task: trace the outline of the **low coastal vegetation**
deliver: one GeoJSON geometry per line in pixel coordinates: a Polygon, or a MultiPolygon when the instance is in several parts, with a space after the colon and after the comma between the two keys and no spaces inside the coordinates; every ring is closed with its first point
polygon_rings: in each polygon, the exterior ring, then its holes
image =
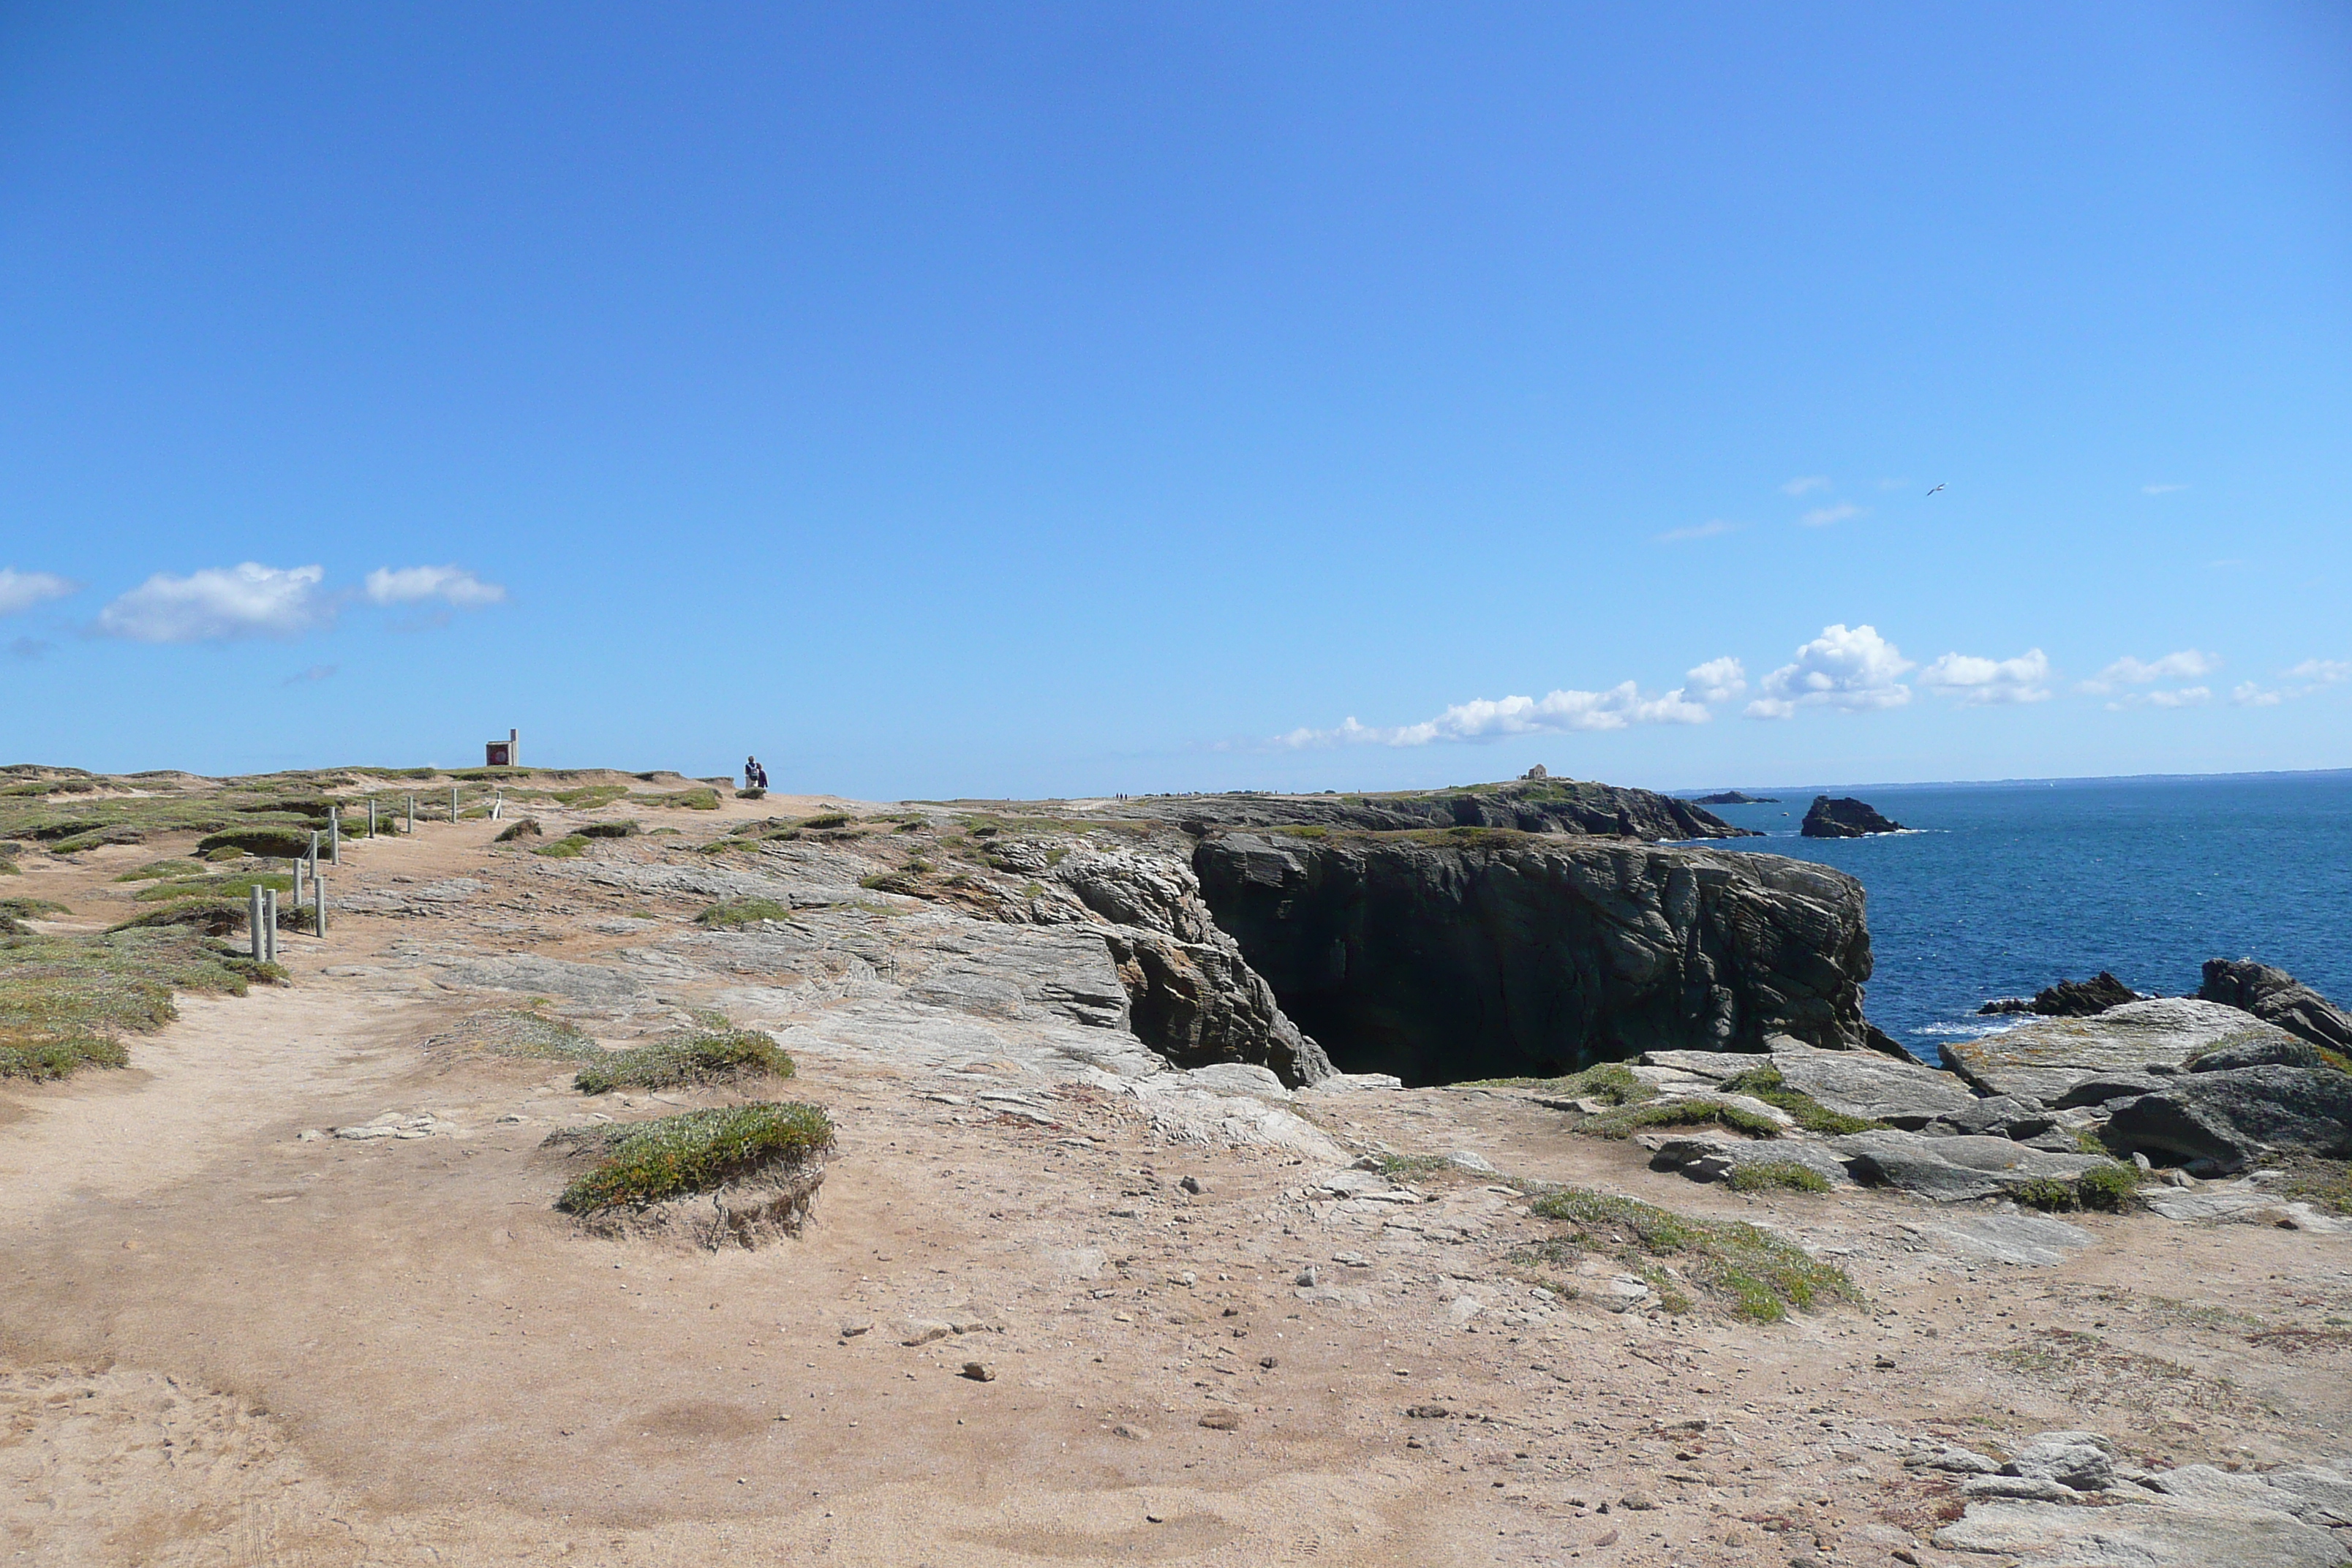
{"type": "Polygon", "coordinates": [[[653,1089],[730,1080],[757,1076],[793,1078],[797,1070],[792,1058],[764,1032],[746,1028],[699,1032],[681,1038],[663,1040],[604,1056],[579,1072],[574,1086],[583,1093],[602,1094],[624,1088],[653,1089]]]}
{"type": "Polygon", "coordinates": [[[2133,1205],[2143,1174],[2132,1166],[2113,1163],[2093,1169],[2074,1179],[2033,1178],[2012,1187],[2008,1194],[2021,1205],[2047,1212],[2090,1210],[2121,1214],[2133,1205]]]}
{"type": "Polygon", "coordinates": [[[184,929],[150,929],[105,933],[19,933],[0,937],[0,1078],[59,1079],[88,1067],[122,1067],[128,1059],[121,1037],[153,1032],[176,1016],[173,991],[243,996],[251,980],[283,981],[283,970],[222,952],[184,929]]]}
{"type": "Polygon", "coordinates": [[[1885,1123],[1832,1110],[1804,1093],[1788,1086],[1778,1069],[1767,1064],[1727,1079],[1719,1087],[1724,1093],[1747,1095],[1790,1114],[1803,1131],[1827,1135],[1842,1135],[1884,1128],[1885,1123]]]}
{"type": "Polygon", "coordinates": [[[569,1022],[546,1016],[534,1007],[490,1010],[467,1016],[447,1030],[425,1041],[427,1051],[472,1051],[492,1056],[583,1062],[598,1059],[606,1053],[589,1037],[569,1022]]]}
{"type": "Polygon", "coordinates": [[[736,928],[768,921],[782,921],[790,918],[792,911],[788,906],[768,898],[748,897],[724,900],[708,907],[696,917],[699,924],[711,929],[736,928]]]}
{"type": "Polygon", "coordinates": [[[590,842],[587,837],[575,833],[532,849],[530,853],[545,858],[579,858],[585,853],[590,842]]]}
{"type": "Polygon", "coordinates": [[[1810,1167],[1797,1162],[1772,1160],[1749,1162],[1735,1166],[1724,1181],[1734,1191],[1748,1193],[1786,1190],[1822,1194],[1832,1190],[1829,1178],[1810,1167]]]}
{"type": "Polygon", "coordinates": [[[1781,1321],[1789,1312],[1836,1301],[1859,1301],[1862,1294],[1843,1270],[1816,1261],[1793,1244],[1744,1222],[1707,1220],[1683,1215],[1633,1199],[1575,1189],[1563,1189],[1540,1195],[1531,1205],[1534,1214],[1569,1226],[1569,1237],[1526,1250],[1518,1260],[1570,1268],[1587,1250],[1610,1257],[1649,1281],[1670,1311],[1689,1310],[1689,1289],[1720,1302],[1736,1317],[1759,1322],[1781,1321]]]}
{"type": "Polygon", "coordinates": [[[1624,1106],[1591,1116],[1577,1124],[1576,1131],[1612,1139],[1631,1138],[1635,1132],[1668,1128],[1717,1125],[1759,1139],[1779,1138],[1781,1129],[1777,1121],[1753,1110],[1726,1100],[1702,1096],[1624,1106]]]}
{"type": "Polygon", "coordinates": [[[768,1170],[807,1163],[833,1145],[835,1129],[823,1109],[802,1102],[763,1102],[688,1112],[646,1122],[578,1130],[551,1135],[549,1144],[581,1147],[600,1156],[595,1166],[569,1184],[556,1203],[561,1210],[584,1217],[619,1207],[637,1207],[702,1193],[768,1170]]]}

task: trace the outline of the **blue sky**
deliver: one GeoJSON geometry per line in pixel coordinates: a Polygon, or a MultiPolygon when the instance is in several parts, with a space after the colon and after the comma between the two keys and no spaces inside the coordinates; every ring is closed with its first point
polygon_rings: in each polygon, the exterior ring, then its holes
{"type": "Polygon", "coordinates": [[[106,769],[478,761],[478,742],[520,725],[530,762],[721,771],[756,750],[782,786],[886,796],[1240,787],[1403,787],[1552,771],[1644,784],[1945,779],[2352,765],[2352,14],[2341,6],[221,7],[15,5],[0,21],[0,752],[106,769]]]}

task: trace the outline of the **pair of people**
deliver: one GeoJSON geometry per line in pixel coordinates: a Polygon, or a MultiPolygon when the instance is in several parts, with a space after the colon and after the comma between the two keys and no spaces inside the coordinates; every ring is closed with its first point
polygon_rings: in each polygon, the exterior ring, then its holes
{"type": "Polygon", "coordinates": [[[756,757],[747,756],[743,773],[746,788],[757,788],[764,791],[768,787],[769,780],[764,767],[757,762],[756,757]]]}

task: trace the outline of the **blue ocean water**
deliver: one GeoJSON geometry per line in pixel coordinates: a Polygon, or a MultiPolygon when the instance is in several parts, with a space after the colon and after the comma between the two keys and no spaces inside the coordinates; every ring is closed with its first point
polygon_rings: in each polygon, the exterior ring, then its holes
{"type": "Polygon", "coordinates": [[[2108,970],[2140,992],[2183,995],[2196,989],[2204,959],[2251,956],[2284,969],[2342,1005],[2352,1007],[2352,771],[2306,773],[1962,784],[1748,788],[1780,797],[1780,805],[1709,807],[1727,821],[1772,836],[1738,846],[1828,864],[1859,878],[1866,890],[1876,970],[1865,1000],[1869,1018],[1916,1053],[1934,1060],[1938,1041],[2013,1023],[1975,1016],[1981,1002],[2108,970]],[[1913,831],[1855,840],[1804,840],[1797,831],[1813,795],[1857,795],[1913,831]]]}

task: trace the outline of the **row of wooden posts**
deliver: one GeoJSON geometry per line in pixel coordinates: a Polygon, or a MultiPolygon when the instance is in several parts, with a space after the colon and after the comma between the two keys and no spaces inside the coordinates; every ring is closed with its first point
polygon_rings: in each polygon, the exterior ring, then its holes
{"type": "MultiPolygon", "coordinates": [[[[298,910],[303,906],[306,879],[309,884],[315,934],[323,940],[328,931],[329,920],[326,879],[319,874],[322,856],[328,865],[341,865],[341,812],[339,805],[331,808],[325,831],[312,830],[309,851],[293,861],[292,905],[298,910]]],[[[278,960],[278,889],[257,885],[249,889],[248,919],[252,958],[259,963],[278,960]]],[[[418,797],[413,794],[405,796],[407,832],[414,835],[418,818],[418,797]]],[[[378,835],[378,801],[372,795],[367,798],[367,837],[378,835]]],[[[449,820],[455,825],[460,818],[460,787],[453,783],[449,791],[449,820]]],[[[501,814],[502,791],[490,814],[495,818],[501,814]]]]}

